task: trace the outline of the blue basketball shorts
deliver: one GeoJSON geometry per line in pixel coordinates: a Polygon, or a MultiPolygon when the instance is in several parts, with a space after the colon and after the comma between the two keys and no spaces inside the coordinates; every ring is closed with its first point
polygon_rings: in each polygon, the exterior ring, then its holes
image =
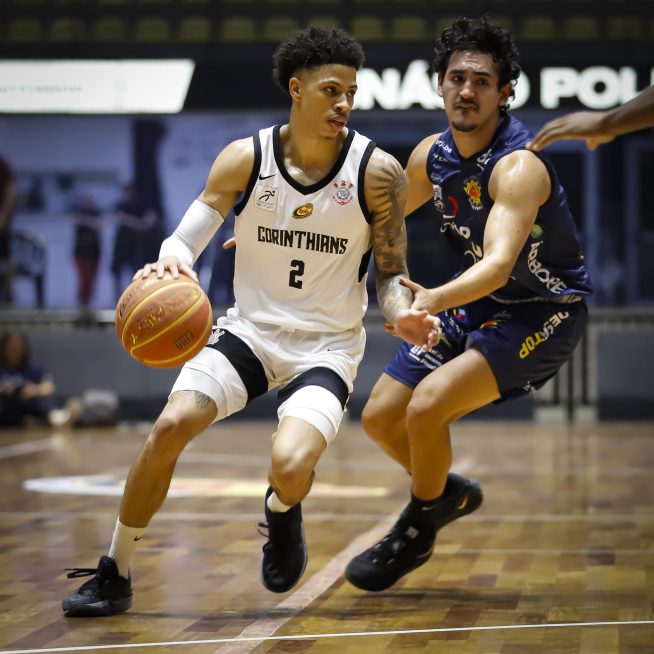
{"type": "Polygon", "coordinates": [[[569,304],[549,302],[532,302],[505,304],[486,297],[461,307],[436,314],[442,321],[443,335],[436,347],[426,353],[419,347],[404,343],[384,370],[387,374],[414,389],[427,375],[470,348],[475,348],[483,354],[493,371],[501,396],[498,402],[519,397],[533,392],[554,376],[561,366],[570,359],[576,346],[584,334],[588,316],[587,306],[583,300],[569,304]]]}

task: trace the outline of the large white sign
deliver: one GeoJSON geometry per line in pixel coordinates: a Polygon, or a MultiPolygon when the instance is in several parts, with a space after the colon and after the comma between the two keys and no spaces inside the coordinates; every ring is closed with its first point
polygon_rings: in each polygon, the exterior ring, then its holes
{"type": "MultiPolygon", "coordinates": [[[[562,98],[575,98],[581,105],[593,109],[607,109],[629,101],[638,93],[637,72],[633,67],[623,67],[617,70],[606,66],[593,66],[582,70],[566,67],[545,67],[540,72],[540,105],[548,110],[558,108],[562,98]]],[[[379,73],[371,68],[364,68],[357,74],[358,91],[355,97],[355,108],[365,110],[372,109],[376,106],[390,110],[402,110],[418,105],[426,109],[443,108],[443,101],[437,94],[438,79],[436,74],[430,74],[430,64],[423,60],[414,60],[408,66],[403,75],[399,69],[388,68],[379,73]]],[[[510,102],[511,108],[518,108],[528,103],[531,92],[531,83],[523,71],[515,88],[515,99],[510,102]]],[[[651,83],[654,84],[654,67],[651,71],[651,83]]]]}
{"type": "Polygon", "coordinates": [[[182,110],[195,65],[192,60],[96,60],[0,61],[0,113],[63,113],[86,114],[143,113],[176,113],[182,110]]]}

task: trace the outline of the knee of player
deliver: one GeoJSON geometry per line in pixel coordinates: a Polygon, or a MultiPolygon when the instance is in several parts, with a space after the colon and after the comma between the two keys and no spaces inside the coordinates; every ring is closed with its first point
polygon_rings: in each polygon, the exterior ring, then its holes
{"type": "Polygon", "coordinates": [[[445,406],[432,398],[422,397],[418,396],[413,397],[406,410],[406,426],[410,436],[413,434],[429,433],[430,428],[448,422],[445,406]]]}
{"type": "Polygon", "coordinates": [[[300,453],[293,452],[274,455],[272,461],[272,474],[275,484],[284,495],[294,495],[305,488],[308,480],[313,472],[312,466],[304,459],[300,453]]]}
{"type": "Polygon", "coordinates": [[[389,423],[387,418],[377,405],[369,402],[364,407],[361,418],[362,425],[364,430],[369,437],[375,441],[384,441],[389,430],[389,423]]]}
{"type": "Polygon", "coordinates": [[[173,460],[177,458],[188,442],[190,440],[185,433],[183,421],[176,416],[166,415],[162,415],[156,421],[149,436],[146,446],[149,451],[149,456],[169,460],[173,460]]]}

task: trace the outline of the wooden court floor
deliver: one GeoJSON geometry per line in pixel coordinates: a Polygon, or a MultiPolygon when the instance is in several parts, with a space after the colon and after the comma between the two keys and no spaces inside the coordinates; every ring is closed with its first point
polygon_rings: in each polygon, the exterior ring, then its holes
{"type": "Polygon", "coordinates": [[[148,425],[54,433],[44,430],[0,432],[0,652],[74,652],[210,654],[388,654],[422,652],[445,654],[654,654],[654,425],[609,423],[577,426],[467,421],[454,426],[455,470],[480,480],[486,498],[481,510],[441,530],[432,559],[385,593],[365,593],[351,586],[341,574],[349,559],[382,536],[407,501],[409,478],[368,441],[357,423],[346,423],[319,465],[315,487],[303,504],[310,563],[298,587],[280,596],[266,591],[259,581],[259,560],[264,539],[258,533],[273,423],[235,421],[212,427],[194,441],[179,461],[172,493],[147,532],[133,565],[134,605],[127,614],[101,619],[64,619],[60,600],[84,580],[66,579],[65,567],[95,567],[100,554],[107,553],[116,517],[122,480],[147,433],[148,425]]]}

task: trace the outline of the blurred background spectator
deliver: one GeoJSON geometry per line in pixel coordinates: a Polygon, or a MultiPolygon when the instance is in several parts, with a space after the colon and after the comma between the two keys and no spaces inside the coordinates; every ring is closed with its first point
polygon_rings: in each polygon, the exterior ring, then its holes
{"type": "Polygon", "coordinates": [[[120,202],[116,206],[114,215],[118,230],[115,238],[111,271],[113,276],[115,301],[117,301],[133,275],[144,263],[153,261],[158,258],[158,251],[161,244],[160,239],[156,244],[157,252],[154,259],[146,257],[152,256],[153,250],[152,240],[156,237],[152,232],[158,221],[158,212],[148,204],[134,182],[124,186],[120,202]]]}
{"type": "Polygon", "coordinates": [[[58,407],[54,399],[55,385],[52,376],[45,372],[41,364],[32,360],[29,344],[26,337],[19,330],[8,330],[0,338],[0,427],[28,426],[33,423],[43,423],[58,428],[72,426],[81,411],[81,399],[74,397],[68,399],[62,409],[58,407]]]}
{"type": "Polygon", "coordinates": [[[85,313],[89,312],[94,289],[101,253],[101,230],[104,222],[101,210],[97,206],[95,198],[92,194],[85,194],[75,199],[72,209],[72,219],[75,226],[74,256],[78,274],[78,302],[80,310],[85,313]]]}
{"type": "Polygon", "coordinates": [[[11,255],[10,234],[11,223],[16,199],[16,188],[12,171],[8,163],[4,158],[0,157],[0,305],[11,305],[13,301],[13,271],[10,259],[11,255]]]}

